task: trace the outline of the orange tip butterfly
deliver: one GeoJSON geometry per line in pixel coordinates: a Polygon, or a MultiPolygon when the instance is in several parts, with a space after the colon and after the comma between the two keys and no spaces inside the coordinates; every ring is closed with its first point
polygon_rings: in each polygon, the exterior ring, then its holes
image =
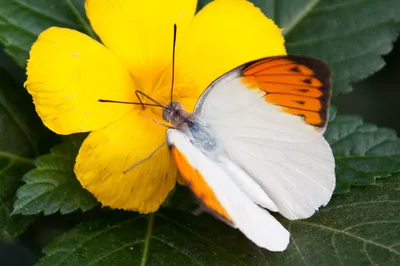
{"type": "Polygon", "coordinates": [[[206,209],[240,231],[260,247],[273,251],[284,251],[288,245],[290,234],[266,209],[273,212],[278,212],[289,220],[309,218],[320,206],[326,205],[331,198],[335,185],[334,159],[330,146],[322,135],[326,127],[331,91],[331,70],[323,61],[308,57],[289,55],[265,58],[247,63],[232,70],[215,80],[200,97],[192,113],[186,112],[178,102],[171,102],[163,112],[164,120],[171,123],[175,128],[167,130],[167,140],[179,172],[195,195],[205,205],[206,209]]]}
{"type": "MultiPolygon", "coordinates": [[[[179,172],[196,197],[201,201],[208,211],[233,227],[238,229],[248,238],[260,247],[273,251],[284,251],[289,243],[290,234],[267,210],[279,213],[291,220],[308,218],[321,206],[325,206],[329,201],[335,187],[335,163],[331,148],[323,136],[327,123],[331,92],[331,70],[327,64],[317,59],[303,56],[288,55],[260,59],[242,65],[228,72],[217,79],[205,90],[198,100],[192,113],[185,111],[180,103],[172,101],[174,76],[173,71],[170,104],[164,106],[140,91],[135,91],[140,103],[121,102],[110,100],[98,100],[102,102],[124,103],[163,108],[163,117],[166,122],[170,122],[175,129],[167,129],[167,141],[179,172]],[[154,104],[144,104],[138,95],[149,98],[154,104]]],[[[128,171],[150,157],[162,147],[164,143],[148,156],[124,171],[128,171]]],[[[176,26],[174,26],[174,47],[176,38],[176,26]]],[[[174,72],[174,49],[172,69],[174,72]]]]}

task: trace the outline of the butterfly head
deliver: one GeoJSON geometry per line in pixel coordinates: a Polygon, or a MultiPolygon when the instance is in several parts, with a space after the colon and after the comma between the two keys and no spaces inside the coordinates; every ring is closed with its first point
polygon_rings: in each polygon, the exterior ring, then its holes
{"type": "Polygon", "coordinates": [[[178,102],[170,102],[163,111],[163,119],[167,122],[172,122],[176,116],[179,116],[179,110],[181,109],[183,110],[182,104],[181,104],[178,102]]]}
{"type": "Polygon", "coordinates": [[[176,128],[178,129],[182,127],[182,126],[187,120],[193,116],[194,115],[190,113],[183,109],[183,105],[178,102],[171,102],[171,103],[167,105],[165,109],[163,111],[163,117],[164,121],[169,122],[176,128]]]}

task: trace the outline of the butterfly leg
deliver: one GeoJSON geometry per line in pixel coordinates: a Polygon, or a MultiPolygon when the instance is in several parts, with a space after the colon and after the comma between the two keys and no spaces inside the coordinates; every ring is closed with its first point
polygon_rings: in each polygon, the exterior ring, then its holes
{"type": "Polygon", "coordinates": [[[160,126],[162,126],[168,129],[174,129],[174,127],[168,125],[160,122],[155,119],[150,117],[143,114],[142,114],[143,116],[151,120],[160,126]]]}
{"type": "Polygon", "coordinates": [[[136,166],[145,161],[149,159],[158,151],[168,142],[166,141],[165,141],[152,152],[146,157],[140,160],[133,164],[123,171],[124,174],[131,170],[136,166]]]}

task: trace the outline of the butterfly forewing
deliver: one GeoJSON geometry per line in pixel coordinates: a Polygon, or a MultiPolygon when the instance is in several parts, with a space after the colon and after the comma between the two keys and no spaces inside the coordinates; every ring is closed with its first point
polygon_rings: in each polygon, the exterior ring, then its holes
{"type": "Polygon", "coordinates": [[[265,101],[282,107],[282,110],[290,114],[302,116],[305,122],[323,130],[327,124],[328,109],[331,93],[331,71],[328,65],[317,59],[307,57],[295,56],[284,56],[264,59],[244,65],[241,70],[242,80],[249,88],[254,88],[259,89],[265,92],[265,101]]]}

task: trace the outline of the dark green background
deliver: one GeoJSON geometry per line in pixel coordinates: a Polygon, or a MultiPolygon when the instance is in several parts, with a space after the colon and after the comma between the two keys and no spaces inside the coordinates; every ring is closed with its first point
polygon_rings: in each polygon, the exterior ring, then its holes
{"type": "Polygon", "coordinates": [[[357,114],[363,116],[364,120],[378,125],[384,127],[389,127],[394,129],[398,132],[400,132],[400,55],[400,42],[398,39],[391,53],[384,57],[387,65],[381,70],[365,80],[358,83],[354,86],[355,90],[348,94],[342,95],[339,97],[334,97],[332,103],[337,106],[341,113],[350,114],[357,114]]]}

